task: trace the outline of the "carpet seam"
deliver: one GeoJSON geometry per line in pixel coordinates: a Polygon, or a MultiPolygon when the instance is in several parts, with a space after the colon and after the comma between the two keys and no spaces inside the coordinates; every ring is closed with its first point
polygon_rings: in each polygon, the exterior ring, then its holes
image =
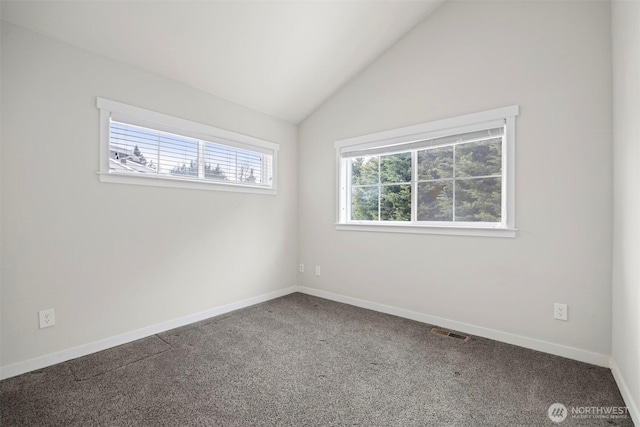
{"type": "Polygon", "coordinates": [[[70,364],[70,368],[76,382],[81,382],[101,376],[106,374],[129,366],[140,361],[159,355],[173,349],[172,345],[164,340],[162,338],[158,337],[162,342],[168,345],[168,348],[163,349],[163,350],[140,358],[125,364],[98,374],[87,377],[82,378],[78,378],[72,364],[70,364]]]}

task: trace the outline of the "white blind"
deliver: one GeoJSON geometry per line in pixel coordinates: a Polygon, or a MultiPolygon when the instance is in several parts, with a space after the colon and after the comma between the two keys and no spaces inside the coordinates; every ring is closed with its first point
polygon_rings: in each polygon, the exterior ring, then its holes
{"type": "Polygon", "coordinates": [[[342,158],[350,158],[383,154],[390,154],[419,149],[437,147],[460,144],[504,136],[505,130],[505,120],[496,120],[490,122],[458,128],[453,132],[445,130],[401,137],[378,141],[374,141],[342,147],[339,151],[342,158]]]}
{"type": "Polygon", "coordinates": [[[223,182],[247,185],[272,186],[272,155],[261,151],[256,151],[171,133],[111,119],[109,123],[109,172],[152,175],[175,178],[223,182]]]}

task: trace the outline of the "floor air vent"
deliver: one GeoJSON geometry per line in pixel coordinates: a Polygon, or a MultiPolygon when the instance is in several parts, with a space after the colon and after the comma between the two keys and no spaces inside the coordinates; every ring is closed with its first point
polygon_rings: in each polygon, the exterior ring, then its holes
{"type": "Polygon", "coordinates": [[[431,328],[431,333],[443,336],[446,336],[458,339],[463,341],[467,341],[469,338],[468,336],[459,334],[453,332],[438,328],[431,328]]]}

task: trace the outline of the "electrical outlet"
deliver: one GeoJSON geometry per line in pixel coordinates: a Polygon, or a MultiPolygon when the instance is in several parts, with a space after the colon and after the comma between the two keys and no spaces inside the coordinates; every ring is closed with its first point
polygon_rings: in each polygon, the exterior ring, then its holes
{"type": "Polygon", "coordinates": [[[40,329],[50,327],[55,325],[55,318],[54,309],[49,309],[45,310],[39,311],[39,325],[40,329]]]}
{"type": "Polygon", "coordinates": [[[300,263],[302,264],[299,264],[299,271],[300,273],[304,273],[304,264],[300,263]]]}
{"type": "Polygon", "coordinates": [[[564,320],[565,322],[568,318],[568,309],[566,304],[556,303],[554,303],[554,318],[560,320],[564,320]]]}
{"type": "Polygon", "coordinates": [[[315,274],[318,276],[322,275],[321,274],[321,270],[320,266],[315,266],[315,274]]]}

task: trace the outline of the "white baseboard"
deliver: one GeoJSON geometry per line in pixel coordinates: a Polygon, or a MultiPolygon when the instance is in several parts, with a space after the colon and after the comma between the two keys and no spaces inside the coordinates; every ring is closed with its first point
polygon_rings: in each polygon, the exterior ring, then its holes
{"type": "Polygon", "coordinates": [[[275,291],[197,313],[136,330],[112,337],[35,358],[3,367],[0,367],[0,380],[8,378],[80,357],[127,343],[159,333],[202,320],[271,300],[297,291],[297,286],[287,288],[275,291]]]}
{"type": "Polygon", "coordinates": [[[613,376],[617,384],[624,401],[628,409],[629,414],[633,421],[636,426],[640,426],[640,412],[639,408],[630,391],[622,375],[616,362],[614,357],[612,356],[610,361],[610,365],[613,376]]]}
{"type": "Polygon", "coordinates": [[[298,292],[368,309],[409,319],[424,323],[470,334],[547,353],[603,367],[610,368],[610,356],[540,340],[460,322],[385,305],[303,286],[298,286],[298,292]]]}
{"type": "MultiPolygon", "coordinates": [[[[178,327],[260,303],[296,292],[295,291],[335,301],[413,320],[511,344],[604,367],[610,367],[610,356],[500,331],[398,308],[303,286],[290,287],[215,308],[101,340],[46,355],[0,368],[0,380],[8,378],[124,344],[162,332],[178,327]]],[[[630,412],[635,411],[634,421],[638,424],[638,412],[619,372],[612,369],[626,402],[632,402],[633,407],[629,407],[630,412]]]]}

